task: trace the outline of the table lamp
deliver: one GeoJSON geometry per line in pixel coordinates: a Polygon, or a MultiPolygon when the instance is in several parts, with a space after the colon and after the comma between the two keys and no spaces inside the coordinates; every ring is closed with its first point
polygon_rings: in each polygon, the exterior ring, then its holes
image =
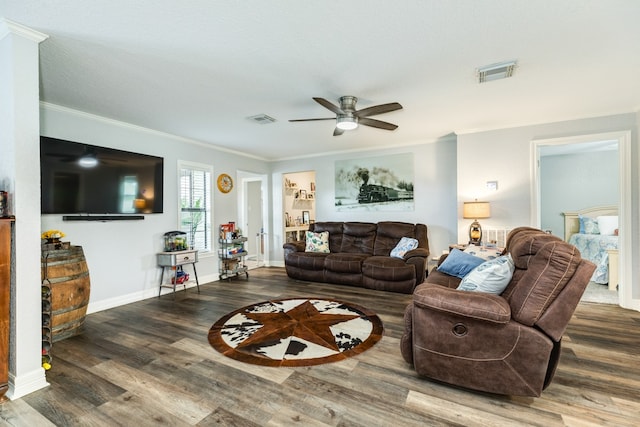
{"type": "Polygon", "coordinates": [[[481,202],[476,200],[472,202],[464,202],[463,209],[463,219],[474,219],[469,228],[469,244],[480,245],[482,238],[482,229],[478,220],[479,219],[490,218],[490,202],[481,202]]]}

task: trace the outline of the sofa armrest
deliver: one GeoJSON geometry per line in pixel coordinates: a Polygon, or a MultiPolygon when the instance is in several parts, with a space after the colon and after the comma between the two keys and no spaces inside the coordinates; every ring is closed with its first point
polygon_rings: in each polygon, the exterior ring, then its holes
{"type": "Polygon", "coordinates": [[[465,317],[488,322],[501,324],[508,323],[511,318],[510,306],[506,300],[500,296],[486,293],[465,291],[447,288],[439,285],[426,283],[415,289],[413,296],[413,300],[414,306],[431,310],[454,314],[465,317]]]}
{"type": "Polygon", "coordinates": [[[282,244],[282,249],[284,249],[284,257],[285,261],[287,259],[287,255],[296,252],[304,252],[306,246],[305,242],[298,240],[296,240],[292,242],[288,242],[283,245],[282,244]]]}
{"type": "Polygon", "coordinates": [[[412,250],[408,251],[404,254],[403,259],[406,260],[412,257],[422,257],[427,258],[429,255],[429,250],[425,248],[417,248],[412,250]]]}
{"type": "Polygon", "coordinates": [[[283,244],[283,248],[285,252],[303,252],[305,251],[306,243],[303,241],[291,241],[293,242],[288,242],[283,244]]]}

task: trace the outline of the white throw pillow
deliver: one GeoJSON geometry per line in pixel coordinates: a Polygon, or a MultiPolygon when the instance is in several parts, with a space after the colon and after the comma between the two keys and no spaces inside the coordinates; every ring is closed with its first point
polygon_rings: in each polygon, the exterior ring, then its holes
{"type": "Polygon", "coordinates": [[[598,227],[601,235],[615,235],[615,232],[618,228],[618,216],[597,216],[598,227]]]}
{"type": "Polygon", "coordinates": [[[407,252],[414,249],[418,247],[418,240],[413,238],[406,237],[402,237],[400,241],[392,251],[391,250],[390,257],[403,258],[406,253],[407,252]]]}
{"type": "Polygon", "coordinates": [[[492,260],[487,261],[479,265],[464,277],[457,289],[461,290],[479,292],[484,292],[498,295],[502,293],[511,280],[515,267],[510,253],[492,260]]]}

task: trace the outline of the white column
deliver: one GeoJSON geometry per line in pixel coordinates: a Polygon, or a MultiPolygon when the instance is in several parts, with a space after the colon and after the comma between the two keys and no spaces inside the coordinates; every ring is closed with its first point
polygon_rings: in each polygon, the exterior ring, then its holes
{"type": "Polygon", "coordinates": [[[9,365],[9,389],[6,396],[12,399],[16,399],[48,385],[41,361],[42,338],[40,256],[40,227],[39,120],[39,45],[47,36],[15,23],[0,18],[0,188],[9,192],[11,212],[16,216],[15,229],[15,242],[14,275],[12,282],[10,348],[9,365]]]}

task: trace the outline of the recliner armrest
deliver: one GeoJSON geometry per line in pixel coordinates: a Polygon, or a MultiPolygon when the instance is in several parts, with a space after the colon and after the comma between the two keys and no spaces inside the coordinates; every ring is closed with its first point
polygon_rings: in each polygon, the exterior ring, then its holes
{"type": "Polygon", "coordinates": [[[283,244],[283,248],[285,251],[296,252],[303,252],[305,251],[306,243],[303,241],[291,241],[293,242],[288,242],[283,244]]]}
{"type": "Polygon", "coordinates": [[[420,286],[414,291],[413,298],[413,302],[415,306],[431,310],[449,313],[484,321],[503,324],[509,322],[511,318],[511,311],[508,302],[500,296],[486,293],[465,291],[447,288],[439,285],[425,283],[420,286]]]}
{"type": "Polygon", "coordinates": [[[429,250],[425,248],[417,248],[412,250],[408,251],[404,254],[403,259],[406,260],[412,257],[423,257],[425,258],[429,256],[429,250]]]}

